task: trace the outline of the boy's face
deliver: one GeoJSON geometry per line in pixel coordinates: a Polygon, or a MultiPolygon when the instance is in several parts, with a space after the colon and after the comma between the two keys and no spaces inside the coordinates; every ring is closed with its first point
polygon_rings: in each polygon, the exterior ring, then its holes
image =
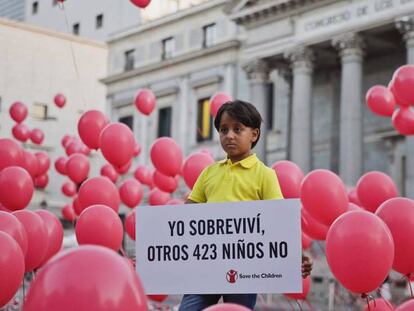
{"type": "Polygon", "coordinates": [[[241,160],[245,158],[251,154],[251,147],[252,143],[256,141],[259,133],[259,129],[255,129],[248,127],[244,125],[239,121],[233,118],[226,112],[224,112],[221,117],[219,131],[220,136],[220,140],[222,147],[227,154],[230,159],[233,163],[241,160]]]}

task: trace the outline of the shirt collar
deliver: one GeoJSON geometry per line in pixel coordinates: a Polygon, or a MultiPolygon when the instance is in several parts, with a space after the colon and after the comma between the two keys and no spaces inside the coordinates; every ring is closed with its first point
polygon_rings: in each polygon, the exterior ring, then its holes
{"type": "Polygon", "coordinates": [[[240,165],[245,168],[250,168],[254,166],[258,161],[256,154],[252,154],[244,159],[235,163],[232,163],[230,159],[228,158],[218,161],[219,164],[226,164],[230,166],[233,165],[240,165]]]}

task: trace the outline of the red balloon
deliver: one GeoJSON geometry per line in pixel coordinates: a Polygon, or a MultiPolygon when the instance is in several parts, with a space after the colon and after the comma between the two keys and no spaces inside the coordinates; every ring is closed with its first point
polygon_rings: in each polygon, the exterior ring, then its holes
{"type": "Polygon", "coordinates": [[[117,213],[109,207],[104,205],[94,205],[83,210],[78,219],[75,230],[77,240],[80,245],[85,244],[91,244],[103,246],[117,251],[122,247],[123,231],[122,223],[117,213]]]}
{"type": "Polygon", "coordinates": [[[350,201],[348,207],[347,211],[359,211],[363,210],[362,207],[359,206],[351,202],[350,201]]]}
{"type": "Polygon", "coordinates": [[[61,188],[62,193],[68,197],[73,197],[77,192],[77,188],[76,184],[70,181],[68,181],[64,183],[61,188]]]}
{"type": "Polygon", "coordinates": [[[24,156],[23,150],[18,143],[17,143],[11,139],[5,138],[0,138],[0,171],[4,168],[11,166],[19,166],[23,164],[23,160],[24,156]]]}
{"type": "Polygon", "coordinates": [[[64,206],[61,211],[63,218],[69,221],[73,221],[75,220],[77,216],[74,210],[72,205],[70,204],[68,204],[64,206]]]}
{"type": "Polygon", "coordinates": [[[375,212],[380,205],[387,200],[398,196],[398,191],[396,186],[392,179],[387,175],[381,172],[377,171],[372,171],[365,174],[358,180],[357,185],[357,191],[358,197],[361,202],[362,206],[368,211],[375,212]]]}
{"type": "Polygon", "coordinates": [[[54,164],[55,166],[56,171],[62,175],[66,175],[66,166],[67,158],[66,158],[62,156],[58,158],[57,158],[54,164]]]}
{"type": "Polygon", "coordinates": [[[25,271],[29,272],[39,267],[43,261],[45,257],[48,248],[48,244],[47,233],[45,224],[40,216],[33,212],[28,210],[14,211],[13,213],[23,225],[27,234],[28,242],[28,246],[27,253],[25,259],[25,271]]]}
{"type": "Polygon", "coordinates": [[[12,129],[12,133],[14,138],[22,142],[26,142],[29,139],[31,131],[30,130],[25,124],[21,123],[14,125],[12,129]]]}
{"type": "Polygon", "coordinates": [[[27,234],[21,222],[12,214],[4,211],[0,211],[0,231],[9,234],[19,245],[21,249],[24,256],[26,255],[28,246],[27,234]]]}
{"type": "Polygon", "coordinates": [[[99,146],[99,138],[102,131],[109,123],[109,119],[101,111],[95,110],[89,110],[83,114],[79,120],[78,125],[78,132],[81,139],[85,145],[92,149],[98,150],[99,146]]]}
{"type": "Polygon", "coordinates": [[[173,199],[168,200],[165,205],[181,205],[186,203],[183,200],[175,198],[171,198],[173,199]]]}
{"type": "Polygon", "coordinates": [[[168,137],[162,137],[155,140],[151,147],[150,154],[152,162],[157,170],[165,175],[169,176],[173,176],[177,175],[181,171],[181,167],[183,159],[181,149],[178,145],[172,138],[168,137]]]}
{"type": "Polygon", "coordinates": [[[143,184],[147,185],[151,184],[152,179],[150,170],[144,165],[139,165],[136,169],[134,173],[134,177],[140,182],[143,184]]]}
{"type": "Polygon", "coordinates": [[[358,196],[357,191],[355,187],[354,187],[348,190],[348,196],[349,202],[353,203],[359,206],[362,206],[362,204],[359,199],[358,196]]]}
{"type": "Polygon", "coordinates": [[[0,308],[4,307],[14,296],[22,283],[25,269],[24,264],[24,256],[19,246],[15,240],[9,235],[3,232],[0,232],[0,243],[1,247],[0,258],[0,308]]]}
{"type": "Polygon", "coordinates": [[[32,129],[30,133],[30,138],[33,143],[38,145],[42,144],[43,140],[44,140],[44,134],[42,130],[35,128],[36,129],[32,129]]]}
{"type": "Polygon", "coordinates": [[[68,147],[69,143],[70,143],[74,140],[76,140],[76,138],[67,134],[66,134],[62,137],[61,142],[62,146],[66,149],[68,147]]]}
{"type": "Polygon", "coordinates": [[[62,108],[66,103],[66,98],[63,94],[57,93],[59,94],[56,94],[54,98],[54,102],[57,107],[62,108]]]}
{"type": "Polygon", "coordinates": [[[302,249],[309,249],[313,241],[312,238],[311,238],[303,232],[302,231],[301,237],[302,245],[302,249]]]}
{"type": "Polygon", "coordinates": [[[69,156],[75,154],[84,154],[87,152],[83,143],[76,139],[74,139],[72,138],[67,144],[66,151],[65,149],[67,156],[69,156]]]}
{"type": "Polygon", "coordinates": [[[130,238],[135,241],[136,239],[136,222],[135,209],[134,209],[126,216],[125,221],[125,230],[130,238]]]}
{"type": "Polygon", "coordinates": [[[206,311],[251,311],[250,309],[245,307],[238,304],[228,303],[221,303],[209,307],[203,310],[206,311]]]}
{"type": "Polygon", "coordinates": [[[332,272],[336,278],[344,287],[353,292],[358,293],[368,293],[374,290],[380,286],[388,275],[392,266],[394,255],[394,243],[391,233],[386,225],[380,218],[373,214],[365,211],[355,211],[343,214],[334,222],[329,230],[326,240],[326,255],[328,264],[332,272]]]}
{"type": "Polygon", "coordinates": [[[394,127],[400,134],[405,135],[414,135],[414,111],[412,107],[401,107],[396,110],[392,116],[392,123],[394,127]]]}
{"type": "Polygon", "coordinates": [[[304,178],[304,175],[300,167],[293,162],[285,160],[279,161],[273,164],[272,168],[276,173],[283,196],[285,199],[292,198],[300,198],[300,187],[302,182],[304,178]]]}
{"type": "Polygon", "coordinates": [[[100,146],[102,153],[106,160],[114,166],[119,168],[125,165],[132,159],[134,151],[135,141],[134,136],[132,132],[129,127],[122,123],[113,123],[106,126],[102,131],[100,137],[100,146]]]}
{"type": "Polygon", "coordinates": [[[21,166],[22,167],[30,174],[32,178],[34,178],[38,175],[39,167],[39,163],[37,157],[29,151],[23,150],[23,154],[24,154],[23,158],[23,162],[21,166]]]}
{"type": "Polygon", "coordinates": [[[134,151],[133,156],[136,157],[141,153],[141,147],[137,142],[134,147],[134,151]]]}
{"type": "Polygon", "coordinates": [[[144,192],[142,185],[136,180],[132,178],[129,178],[124,181],[121,185],[119,189],[120,197],[123,203],[127,206],[131,208],[133,208],[137,206],[140,202],[143,196],[144,192]]]}
{"type": "Polygon", "coordinates": [[[329,226],[327,226],[317,221],[303,208],[302,207],[301,214],[301,221],[302,231],[307,235],[313,239],[322,241],[325,240],[329,229],[329,226]]]}
{"type": "Polygon", "coordinates": [[[63,227],[61,223],[57,217],[52,213],[46,210],[38,210],[34,212],[41,217],[45,225],[46,233],[47,241],[48,239],[47,245],[48,245],[45,256],[43,260],[42,265],[47,261],[53,256],[60,251],[62,247],[63,237],[63,227]]]}
{"type": "Polygon", "coordinates": [[[49,179],[48,175],[46,174],[38,176],[34,179],[34,186],[39,189],[44,189],[48,185],[49,179]]]}
{"type": "Polygon", "coordinates": [[[9,111],[11,117],[16,123],[20,123],[23,121],[24,121],[28,114],[28,110],[26,106],[21,102],[15,102],[10,106],[9,111]]]}
{"type": "Polygon", "coordinates": [[[214,163],[213,158],[207,154],[202,152],[198,152],[191,155],[186,159],[183,166],[182,173],[184,180],[187,186],[192,189],[197,179],[203,170],[208,166],[214,163]]]}
{"type": "Polygon", "coordinates": [[[414,309],[414,299],[411,299],[402,304],[394,310],[397,311],[413,311],[414,309]]]}
{"type": "Polygon", "coordinates": [[[29,204],[31,199],[33,195],[34,188],[33,181],[31,177],[28,172],[20,167],[13,166],[3,169],[0,173],[0,203],[6,208],[12,211],[19,210],[25,208],[29,204]]]}
{"type": "Polygon", "coordinates": [[[233,98],[230,96],[222,92],[219,92],[215,94],[210,98],[210,109],[211,115],[215,118],[219,109],[224,103],[228,102],[233,101],[233,98]]]}
{"type": "Polygon", "coordinates": [[[92,245],[88,245],[62,252],[49,261],[37,274],[30,287],[24,307],[24,311],[74,311],[87,311],[92,310],[109,311],[118,310],[127,311],[147,311],[147,304],[144,291],[137,274],[132,265],[122,257],[112,251],[102,247],[92,245]]]}
{"type": "Polygon", "coordinates": [[[42,175],[46,174],[50,167],[50,159],[47,153],[42,151],[38,152],[36,152],[35,155],[37,159],[38,163],[38,174],[36,175],[42,175]]]}
{"type": "MultiPolygon", "coordinates": [[[[156,98],[152,91],[148,89],[142,89],[140,90],[139,90],[135,97],[134,102],[136,107],[142,114],[146,115],[150,115],[154,109],[156,105],[156,98]]],[[[149,3],[149,0],[131,0],[131,2],[139,3],[140,2],[147,3],[144,7],[149,3]]]]}
{"type": "Polygon", "coordinates": [[[291,299],[300,300],[304,300],[306,299],[309,292],[310,291],[311,283],[310,277],[306,277],[305,279],[302,279],[302,293],[286,293],[285,296],[291,299]]]}
{"type": "Polygon", "coordinates": [[[378,115],[386,117],[391,117],[394,111],[396,104],[396,102],[393,94],[387,87],[379,85],[374,85],[376,86],[371,87],[366,94],[366,101],[369,108],[372,112],[378,115]]]}
{"type": "Polygon", "coordinates": [[[388,301],[382,298],[377,298],[374,300],[369,301],[368,305],[364,308],[364,311],[390,311],[394,310],[394,306],[388,301]]]}
{"type": "Polygon", "coordinates": [[[100,175],[109,178],[115,184],[119,176],[117,172],[113,166],[109,164],[104,164],[106,165],[103,165],[100,171],[100,175]]]}
{"type": "Polygon", "coordinates": [[[412,91],[414,87],[414,65],[404,65],[397,69],[394,73],[391,84],[391,89],[396,99],[398,104],[406,106],[410,105],[414,103],[414,96],[412,91]]]}
{"type": "Polygon", "coordinates": [[[377,209],[376,214],[378,216],[386,223],[392,234],[395,246],[395,250],[393,268],[396,271],[404,275],[407,275],[414,272],[414,243],[413,239],[414,233],[414,201],[410,199],[398,197],[400,198],[393,198],[386,201],[377,209]]]}
{"type": "Polygon", "coordinates": [[[150,205],[164,205],[171,199],[170,194],[162,191],[157,188],[155,188],[150,191],[148,199],[150,205]]]}
{"type": "MultiPolygon", "coordinates": [[[[112,182],[105,177],[93,177],[84,182],[81,186],[78,192],[79,203],[82,210],[92,205],[100,204],[108,206],[112,208],[116,212],[118,212],[120,203],[120,198],[118,190],[112,182]]],[[[76,206],[75,211],[76,213],[76,206]]]]}
{"type": "Polygon", "coordinates": [[[66,163],[66,172],[69,178],[74,182],[78,184],[82,183],[88,176],[90,168],[89,160],[88,159],[85,155],[81,154],[72,154],[68,159],[66,163]]]}
{"type": "Polygon", "coordinates": [[[348,207],[348,199],[346,190],[340,178],[332,172],[328,170],[318,169],[309,173],[304,179],[301,186],[301,201],[304,208],[317,221],[328,226],[340,215],[346,211],[348,207]]]}
{"type": "Polygon", "coordinates": [[[132,158],[130,161],[121,167],[115,167],[116,170],[118,174],[123,175],[124,175],[128,172],[131,167],[132,163],[132,158]]]}
{"type": "Polygon", "coordinates": [[[161,303],[167,299],[168,295],[147,295],[148,298],[153,301],[161,303]]]}
{"type": "Polygon", "coordinates": [[[174,177],[170,177],[163,174],[156,170],[153,175],[153,180],[156,187],[165,192],[171,193],[175,191],[177,189],[178,185],[178,179],[174,177]]]}
{"type": "Polygon", "coordinates": [[[79,216],[81,214],[82,210],[83,210],[78,198],[78,196],[77,196],[73,199],[72,203],[72,207],[75,213],[75,214],[79,216]]]}

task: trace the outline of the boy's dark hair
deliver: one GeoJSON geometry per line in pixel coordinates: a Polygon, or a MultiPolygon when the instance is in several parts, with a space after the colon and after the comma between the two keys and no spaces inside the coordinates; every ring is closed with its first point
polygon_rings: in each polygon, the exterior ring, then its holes
{"type": "Polygon", "coordinates": [[[257,110],[255,106],[250,103],[239,100],[235,100],[224,103],[219,109],[214,120],[214,125],[217,131],[219,131],[220,124],[221,118],[224,112],[227,112],[228,115],[241,123],[245,126],[255,129],[259,129],[258,137],[256,141],[252,143],[252,148],[254,148],[260,138],[262,118],[260,114],[257,110]]]}

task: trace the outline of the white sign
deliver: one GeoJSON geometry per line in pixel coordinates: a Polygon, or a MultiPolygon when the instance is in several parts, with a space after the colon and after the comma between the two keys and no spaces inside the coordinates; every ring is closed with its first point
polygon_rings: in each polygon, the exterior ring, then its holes
{"type": "Polygon", "coordinates": [[[222,203],[192,204],[167,206],[137,207],[136,212],[136,254],[137,270],[147,294],[200,294],[251,293],[296,293],[302,291],[301,265],[301,239],[300,202],[296,199],[283,200],[257,201],[222,203]]]}

